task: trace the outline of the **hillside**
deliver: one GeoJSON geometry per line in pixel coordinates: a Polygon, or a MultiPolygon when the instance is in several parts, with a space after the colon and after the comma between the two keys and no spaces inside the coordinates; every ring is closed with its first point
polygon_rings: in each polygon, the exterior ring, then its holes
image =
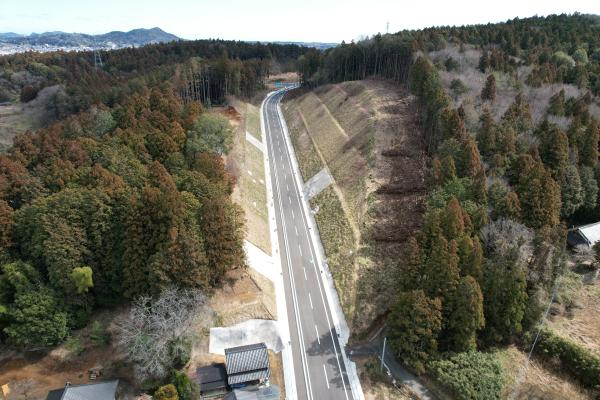
{"type": "MultiPolygon", "coordinates": [[[[597,338],[592,327],[599,323],[594,304],[599,257],[590,247],[571,249],[566,247],[567,226],[596,222],[600,217],[600,160],[600,26],[595,17],[577,14],[511,20],[500,24],[431,28],[375,36],[356,43],[345,44],[321,53],[308,52],[298,60],[302,82],[314,92],[304,98],[318,97],[334,83],[342,87],[372,77],[385,79],[385,85],[411,91],[418,128],[430,163],[423,163],[427,186],[411,181],[409,189],[423,194],[422,225],[406,243],[407,251],[378,274],[392,289],[374,326],[385,321],[385,333],[396,356],[415,372],[426,375],[443,391],[457,398],[490,398],[542,396],[557,398],[594,398],[600,385],[600,362],[597,338]],[[534,369],[529,367],[518,350],[528,353],[534,344],[534,369]],[[536,384],[534,376],[547,383],[546,389],[536,384]]],[[[312,136],[325,135],[321,147],[339,149],[340,134],[323,123],[323,134],[314,129],[312,136]]],[[[360,301],[374,305],[382,288],[373,281],[362,280],[360,290],[374,292],[360,301]]],[[[337,212],[325,211],[337,203],[330,190],[318,208],[317,219],[323,212],[333,221],[337,212]]],[[[312,112],[305,125],[318,124],[327,111],[317,103],[303,107],[312,112]]],[[[364,176],[364,164],[347,163],[342,173],[353,178],[364,176]]],[[[361,214],[339,201],[352,229],[352,218],[361,224],[361,214]]],[[[338,276],[338,288],[349,305],[356,296],[345,293],[348,278],[338,276]]],[[[341,267],[351,265],[365,253],[345,251],[341,267]]],[[[330,255],[345,247],[351,228],[329,248],[330,255]]],[[[336,121],[345,130],[344,120],[360,127],[361,121],[352,120],[359,110],[336,121]]],[[[361,334],[356,319],[354,309],[345,307],[357,335],[361,334]]],[[[349,144],[342,151],[322,157],[352,154],[349,144]]],[[[357,202],[369,210],[369,197],[364,197],[357,202]]],[[[331,233],[321,223],[325,245],[331,233]]],[[[356,193],[368,193],[368,185],[356,187],[356,193]]],[[[326,107],[341,106],[344,98],[326,107]]],[[[353,271],[366,270],[355,265],[353,271]]]]}
{"type": "Polygon", "coordinates": [[[334,184],[311,200],[311,206],[319,208],[316,218],[346,316],[352,327],[354,335],[362,336],[376,319],[386,313],[385,303],[395,290],[389,284],[389,275],[393,273],[395,260],[403,254],[405,242],[421,225],[425,185],[424,168],[426,161],[422,139],[415,117],[415,99],[400,87],[383,82],[366,80],[325,86],[293,97],[285,103],[284,110],[305,182],[326,166],[335,180],[334,184]]]}

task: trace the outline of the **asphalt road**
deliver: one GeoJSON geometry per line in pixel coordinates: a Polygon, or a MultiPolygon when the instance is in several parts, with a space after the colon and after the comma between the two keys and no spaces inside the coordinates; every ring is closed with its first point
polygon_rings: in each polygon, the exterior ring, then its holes
{"type": "Polygon", "coordinates": [[[315,251],[309,235],[309,226],[301,201],[301,195],[294,179],[290,153],[286,144],[281,121],[278,114],[277,105],[283,96],[283,92],[278,92],[266,100],[263,111],[273,191],[275,213],[288,315],[297,396],[299,400],[353,399],[343,360],[337,334],[332,321],[332,315],[327,302],[321,272],[317,267],[315,251]]]}

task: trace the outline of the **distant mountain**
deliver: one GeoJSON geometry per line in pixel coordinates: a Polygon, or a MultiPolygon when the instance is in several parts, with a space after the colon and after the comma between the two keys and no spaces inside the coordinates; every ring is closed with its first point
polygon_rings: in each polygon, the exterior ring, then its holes
{"type": "Polygon", "coordinates": [[[7,39],[12,39],[17,38],[25,36],[23,35],[12,32],[7,32],[5,33],[0,33],[0,40],[7,39]]]}
{"type": "Polygon", "coordinates": [[[176,36],[166,32],[157,27],[150,29],[135,29],[128,32],[115,31],[99,35],[91,35],[79,33],[67,33],[59,31],[40,33],[33,33],[27,36],[10,33],[0,33],[0,43],[5,43],[17,45],[34,46],[42,46],[44,45],[62,47],[101,47],[105,48],[131,46],[139,46],[147,44],[178,40],[180,39],[176,36]]]}

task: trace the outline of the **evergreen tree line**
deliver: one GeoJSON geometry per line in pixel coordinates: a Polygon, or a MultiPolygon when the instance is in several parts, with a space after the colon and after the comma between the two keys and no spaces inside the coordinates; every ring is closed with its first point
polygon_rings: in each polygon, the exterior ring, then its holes
{"type": "Polygon", "coordinates": [[[63,340],[71,329],[83,326],[94,309],[120,304],[141,295],[154,295],[172,285],[208,291],[222,282],[228,270],[244,265],[242,210],[230,200],[235,179],[227,172],[221,156],[231,147],[232,133],[228,121],[205,112],[197,102],[183,103],[168,84],[161,87],[145,88],[109,107],[99,105],[37,132],[18,135],[8,153],[0,157],[0,341],[23,347],[55,345],[63,340]]]}
{"type": "MultiPolygon", "coordinates": [[[[504,23],[455,27],[437,27],[418,30],[404,30],[393,34],[377,35],[357,43],[344,44],[321,53],[313,49],[300,56],[298,66],[303,82],[311,86],[332,82],[360,79],[371,76],[376,76],[407,83],[409,66],[414,55],[444,49],[450,44],[456,45],[462,50],[466,44],[483,49],[478,68],[483,72],[496,70],[515,74],[518,66],[527,65],[533,67],[527,79],[528,84],[538,87],[548,83],[572,83],[584,89],[589,89],[596,95],[600,95],[600,25],[594,16],[577,14],[567,15],[563,14],[510,20],[504,23]]],[[[452,69],[452,60],[448,66],[452,69]]]]}
{"type": "MultiPolygon", "coordinates": [[[[110,106],[135,92],[149,81],[160,83],[177,75],[180,87],[198,85],[199,80],[192,77],[186,83],[180,79],[190,75],[190,70],[197,74],[201,69],[206,77],[204,95],[200,100],[205,104],[222,104],[226,95],[240,95],[251,97],[264,87],[264,81],[274,64],[291,66],[308,48],[295,45],[269,44],[216,40],[198,40],[194,41],[181,41],[99,52],[103,62],[103,68],[95,68],[93,52],[78,52],[24,53],[0,57],[0,69],[3,79],[3,93],[8,90],[19,91],[24,102],[35,98],[39,90],[49,85],[62,84],[66,85],[66,95],[60,95],[52,103],[57,119],[69,114],[85,111],[93,104],[101,102],[110,106]],[[15,79],[22,73],[30,74],[29,84],[15,79]],[[196,59],[195,64],[203,64],[202,68],[190,68],[191,59],[196,59]]],[[[187,93],[183,90],[184,100],[188,100],[187,93]]]]}
{"type": "MultiPolygon", "coordinates": [[[[408,244],[405,257],[398,261],[397,298],[391,302],[387,322],[389,341],[397,355],[416,371],[434,370],[441,353],[467,352],[527,340],[525,333],[536,325],[549,299],[556,280],[566,269],[566,222],[596,222],[600,216],[599,197],[600,170],[598,156],[600,135],[599,122],[589,111],[594,95],[600,93],[600,24],[591,17],[576,14],[511,20],[506,23],[451,28],[443,27],[379,36],[319,53],[311,50],[299,58],[298,67],[304,84],[308,86],[375,76],[406,83],[416,97],[426,146],[431,158],[431,191],[428,197],[423,227],[408,244]],[[567,98],[563,90],[552,97],[546,118],[535,125],[526,97],[519,93],[498,121],[485,108],[479,117],[479,127],[472,133],[465,128],[465,109],[453,105],[441,82],[437,69],[426,56],[427,52],[444,49],[449,44],[482,48],[479,69],[483,72],[500,71],[515,75],[519,66],[531,65],[528,84],[536,86],[557,82],[572,83],[590,91],[578,98],[567,98]],[[552,122],[554,116],[569,117],[570,127],[565,131],[552,122]]],[[[491,103],[495,100],[496,83],[494,75],[489,74],[481,98],[491,103]]],[[[450,71],[456,66],[451,59],[443,67],[450,71]]]]}

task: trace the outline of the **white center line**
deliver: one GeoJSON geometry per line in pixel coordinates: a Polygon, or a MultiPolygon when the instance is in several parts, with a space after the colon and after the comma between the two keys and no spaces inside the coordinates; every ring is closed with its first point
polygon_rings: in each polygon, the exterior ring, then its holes
{"type": "Polygon", "coordinates": [[[299,246],[299,250],[301,258],[303,256],[302,251],[302,249],[300,245],[299,246]]]}
{"type": "Polygon", "coordinates": [[[329,382],[326,371],[325,364],[323,364],[323,366],[326,382],[328,390],[330,387],[329,382]]]}
{"type": "Polygon", "coordinates": [[[308,293],[310,305],[311,309],[313,309],[313,305],[311,296],[310,292],[308,293]]]}
{"type": "Polygon", "coordinates": [[[292,218],[295,219],[295,215],[293,209],[291,209],[292,214],[292,218]]]}
{"type": "Polygon", "coordinates": [[[320,339],[316,323],[315,326],[315,330],[318,343],[320,346],[320,339]]]}
{"type": "Polygon", "coordinates": [[[297,237],[298,235],[298,231],[296,226],[294,224],[294,227],[295,231],[297,237]]]}
{"type": "Polygon", "coordinates": [[[305,267],[303,267],[304,274],[305,278],[305,280],[307,280],[307,276],[305,267]]]}

